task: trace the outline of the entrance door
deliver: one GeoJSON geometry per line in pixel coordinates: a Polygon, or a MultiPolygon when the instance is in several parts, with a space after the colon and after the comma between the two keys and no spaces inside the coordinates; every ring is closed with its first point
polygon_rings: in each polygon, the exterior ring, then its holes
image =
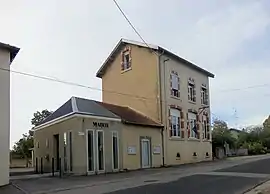
{"type": "Polygon", "coordinates": [[[104,132],[102,131],[87,130],[87,136],[86,134],[87,139],[86,144],[87,142],[87,170],[89,174],[98,173],[104,173],[105,171],[105,162],[104,143],[104,132]]]}
{"type": "Polygon", "coordinates": [[[150,166],[150,143],[149,139],[142,139],[141,142],[141,158],[142,168],[149,168],[150,166]]]}
{"type": "Polygon", "coordinates": [[[54,145],[53,143],[54,147],[54,151],[55,155],[54,155],[56,158],[56,162],[55,160],[56,164],[56,170],[58,171],[60,168],[60,161],[59,146],[60,146],[59,143],[60,142],[59,139],[59,134],[55,134],[57,135],[54,135],[54,145]]]}

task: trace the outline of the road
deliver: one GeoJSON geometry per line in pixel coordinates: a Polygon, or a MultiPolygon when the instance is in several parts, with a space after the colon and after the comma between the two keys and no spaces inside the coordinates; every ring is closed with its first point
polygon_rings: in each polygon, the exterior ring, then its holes
{"type": "MultiPolygon", "coordinates": [[[[186,193],[209,194],[239,194],[269,179],[270,177],[270,156],[268,155],[256,157],[241,158],[216,162],[186,165],[177,167],[162,169],[156,169],[126,173],[87,177],[77,177],[61,179],[57,178],[46,178],[30,180],[17,180],[13,182],[17,187],[23,190],[25,194],[44,194],[48,193],[67,194],[101,194],[105,193],[110,194],[135,194],[139,193],[144,194],[161,194],[168,193],[173,194],[186,193]]],[[[0,193],[7,194],[0,190],[0,193]]],[[[9,194],[13,194],[12,192],[8,192],[9,194]]]]}

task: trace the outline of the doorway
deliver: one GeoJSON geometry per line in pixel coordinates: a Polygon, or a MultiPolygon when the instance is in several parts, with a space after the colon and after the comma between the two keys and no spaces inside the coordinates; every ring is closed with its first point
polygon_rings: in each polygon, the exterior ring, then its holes
{"type": "Polygon", "coordinates": [[[87,170],[88,174],[92,174],[96,173],[97,174],[104,173],[105,171],[105,161],[104,142],[104,132],[101,130],[96,131],[92,130],[87,130],[86,137],[87,157],[87,170]]]}
{"type": "Polygon", "coordinates": [[[150,168],[151,164],[151,153],[150,144],[150,140],[145,138],[142,138],[141,141],[141,167],[144,168],[150,168]]]}
{"type": "Polygon", "coordinates": [[[59,171],[60,167],[60,161],[59,146],[60,146],[59,143],[59,134],[55,134],[54,137],[54,149],[56,160],[56,170],[59,171]]]}

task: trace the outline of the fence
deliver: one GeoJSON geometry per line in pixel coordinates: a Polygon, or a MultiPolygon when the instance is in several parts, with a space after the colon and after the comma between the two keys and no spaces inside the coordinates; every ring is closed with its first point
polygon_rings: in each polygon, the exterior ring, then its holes
{"type": "Polygon", "coordinates": [[[61,158],[59,158],[58,163],[57,165],[57,160],[55,158],[51,158],[51,160],[49,160],[46,158],[40,157],[36,157],[35,160],[35,173],[38,174],[51,173],[51,174],[53,177],[57,175],[57,176],[62,177],[63,175],[63,171],[62,166],[63,166],[61,162],[61,158]]]}

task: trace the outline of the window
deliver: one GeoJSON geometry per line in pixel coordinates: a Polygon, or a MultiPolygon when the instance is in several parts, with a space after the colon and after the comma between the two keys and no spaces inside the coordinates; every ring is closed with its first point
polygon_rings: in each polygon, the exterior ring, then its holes
{"type": "Polygon", "coordinates": [[[189,122],[190,136],[188,137],[196,138],[197,136],[197,115],[194,113],[189,112],[188,115],[189,122]]]}
{"type": "Polygon", "coordinates": [[[208,129],[207,131],[208,127],[207,122],[207,118],[204,114],[203,116],[203,123],[202,124],[203,128],[202,126],[203,134],[203,139],[207,139],[208,129]]]}
{"type": "Polygon", "coordinates": [[[131,68],[131,54],[130,49],[128,46],[122,53],[121,69],[123,71],[131,68]]]}
{"type": "Polygon", "coordinates": [[[171,95],[175,97],[180,97],[180,80],[178,75],[177,72],[172,71],[171,76],[170,74],[171,84],[171,95]]]}
{"type": "Polygon", "coordinates": [[[170,109],[171,125],[171,136],[177,137],[181,137],[180,128],[180,111],[177,109],[172,109],[174,108],[170,109]]]}
{"type": "Polygon", "coordinates": [[[192,102],[196,102],[196,91],[195,84],[190,82],[188,84],[188,100],[192,102]]]}
{"type": "Polygon", "coordinates": [[[208,96],[207,89],[205,87],[201,87],[201,104],[206,105],[208,105],[208,96]]]}

